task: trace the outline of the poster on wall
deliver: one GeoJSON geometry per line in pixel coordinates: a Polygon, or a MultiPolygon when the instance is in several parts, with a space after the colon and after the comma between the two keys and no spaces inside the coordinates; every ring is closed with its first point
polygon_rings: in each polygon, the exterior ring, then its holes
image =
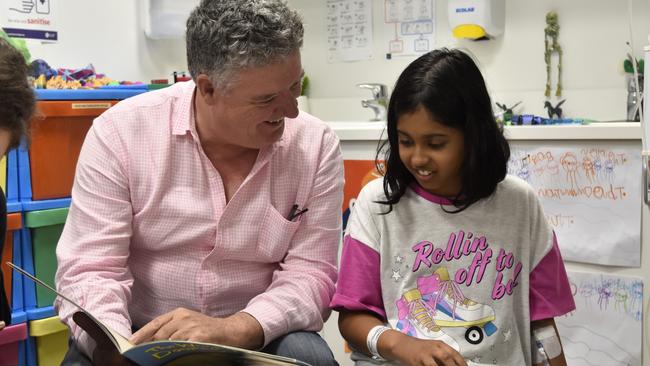
{"type": "Polygon", "coordinates": [[[371,0],[327,0],[327,17],[326,17],[328,44],[328,62],[348,62],[353,61],[368,60],[373,57],[372,42],[373,44],[372,23],[372,4],[371,0]]]}
{"type": "Polygon", "coordinates": [[[390,59],[394,57],[406,56],[415,57],[432,50],[435,46],[435,0],[384,0],[384,36],[383,41],[386,48],[386,58],[390,59]]]}
{"type": "Polygon", "coordinates": [[[58,41],[58,34],[56,21],[54,7],[50,0],[5,0],[0,7],[0,25],[5,32],[11,37],[16,38],[39,40],[43,42],[54,42],[58,41]]]}
{"type": "Polygon", "coordinates": [[[621,366],[642,366],[643,283],[641,278],[617,276],[594,273],[569,271],[568,274],[577,310],[569,314],[555,318],[568,366],[587,366],[598,365],[621,366]]]}
{"type": "Polygon", "coordinates": [[[511,143],[511,155],[507,173],[518,176],[528,182],[536,190],[548,220],[555,231],[564,260],[599,264],[638,267],[640,262],[641,202],[641,160],[639,147],[605,144],[592,145],[573,142],[565,146],[560,144],[545,146],[522,142],[511,143]]]}

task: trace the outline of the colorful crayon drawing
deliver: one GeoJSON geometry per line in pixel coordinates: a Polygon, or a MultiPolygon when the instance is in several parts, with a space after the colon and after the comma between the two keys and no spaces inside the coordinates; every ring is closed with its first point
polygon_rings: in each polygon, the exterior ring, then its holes
{"type": "Polygon", "coordinates": [[[623,366],[638,366],[642,365],[643,283],[641,278],[616,276],[594,273],[570,271],[569,274],[577,310],[565,316],[555,319],[560,334],[565,355],[569,366],[590,366],[594,365],[623,366]]]}
{"type": "Polygon", "coordinates": [[[567,260],[608,265],[638,266],[640,262],[641,194],[641,168],[640,145],[629,142],[609,142],[600,146],[577,141],[566,143],[551,143],[547,146],[541,146],[530,142],[516,141],[511,143],[511,157],[508,167],[508,173],[517,176],[526,181],[533,187],[542,203],[547,218],[556,232],[563,256],[567,260]]]}

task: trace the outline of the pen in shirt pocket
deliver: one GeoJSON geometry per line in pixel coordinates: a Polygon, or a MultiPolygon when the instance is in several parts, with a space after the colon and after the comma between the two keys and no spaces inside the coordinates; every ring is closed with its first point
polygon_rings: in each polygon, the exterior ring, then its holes
{"type": "Polygon", "coordinates": [[[298,204],[294,204],[291,209],[287,217],[288,222],[289,221],[293,221],[297,218],[298,218],[303,214],[308,211],[308,208],[300,209],[299,208],[298,204]]]}

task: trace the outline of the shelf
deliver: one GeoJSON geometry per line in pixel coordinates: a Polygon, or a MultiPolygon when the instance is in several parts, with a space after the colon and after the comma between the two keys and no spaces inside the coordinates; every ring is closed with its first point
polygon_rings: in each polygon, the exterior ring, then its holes
{"type": "MultiPolygon", "coordinates": [[[[588,125],[557,125],[535,126],[506,126],[504,134],[510,140],[641,140],[642,130],[639,122],[596,122],[588,125]]],[[[386,122],[337,121],[327,122],[337,134],[342,141],[374,141],[386,138],[385,131],[386,122]]]]}

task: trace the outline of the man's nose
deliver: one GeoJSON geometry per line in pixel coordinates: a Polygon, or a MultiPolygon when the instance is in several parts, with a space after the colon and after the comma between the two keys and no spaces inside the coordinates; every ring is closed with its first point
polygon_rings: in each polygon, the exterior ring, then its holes
{"type": "Polygon", "coordinates": [[[281,99],[281,103],[279,107],[280,111],[284,117],[293,118],[297,117],[299,113],[298,106],[297,98],[290,91],[282,92],[281,99]]]}

